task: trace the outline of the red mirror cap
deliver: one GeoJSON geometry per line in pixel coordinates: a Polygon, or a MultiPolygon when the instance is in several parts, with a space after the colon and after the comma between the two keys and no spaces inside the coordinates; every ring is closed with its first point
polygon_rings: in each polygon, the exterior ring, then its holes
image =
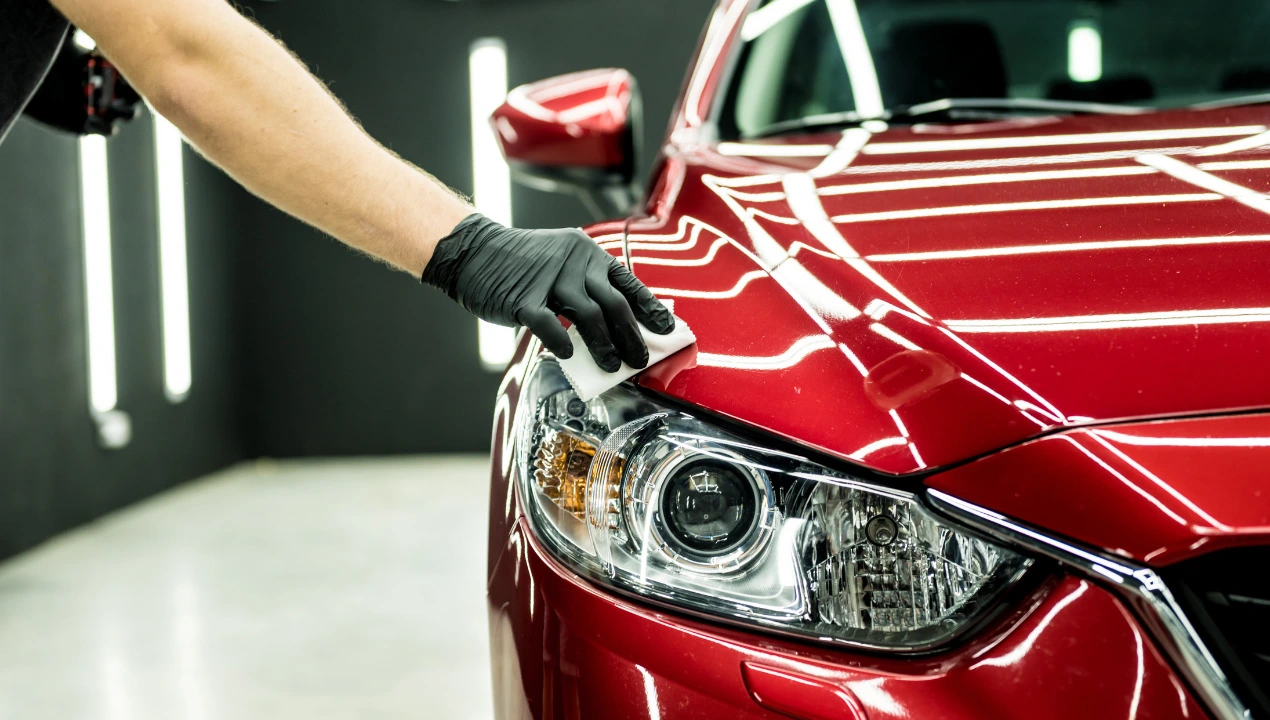
{"type": "Polygon", "coordinates": [[[635,85],[631,74],[622,69],[602,69],[564,75],[517,88],[510,93],[507,100],[492,116],[491,122],[505,157],[509,161],[552,167],[616,168],[628,161],[630,111],[635,85]]]}
{"type": "Polygon", "coordinates": [[[744,681],[753,699],[760,705],[768,709],[804,720],[867,720],[867,715],[857,699],[848,688],[840,686],[825,680],[771,667],[746,662],[741,664],[744,681]]]}

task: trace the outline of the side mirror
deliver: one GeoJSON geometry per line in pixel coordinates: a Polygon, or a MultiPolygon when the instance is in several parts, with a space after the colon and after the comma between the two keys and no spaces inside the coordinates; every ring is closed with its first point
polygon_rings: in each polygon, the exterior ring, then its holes
{"type": "Polygon", "coordinates": [[[503,154],[518,182],[545,191],[575,193],[599,219],[629,215],[637,199],[634,184],[636,160],[642,122],[641,100],[634,78],[624,69],[602,69],[560,76],[514,89],[490,119],[503,154]]]}

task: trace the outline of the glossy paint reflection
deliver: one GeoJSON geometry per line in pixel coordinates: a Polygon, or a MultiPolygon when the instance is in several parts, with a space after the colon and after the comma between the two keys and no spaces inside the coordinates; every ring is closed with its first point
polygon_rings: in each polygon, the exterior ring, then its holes
{"type": "Polygon", "coordinates": [[[634,81],[625,70],[594,70],[559,77],[515,89],[508,96],[506,102],[493,113],[491,123],[507,160],[544,167],[616,168],[628,163],[628,136],[634,81]]]}
{"type": "MultiPolygon", "coordinates": [[[[1270,459],[1270,414],[1087,427],[1126,420],[1270,408],[1270,284],[1270,203],[1270,139],[1264,107],[1221,108],[1022,118],[980,124],[892,126],[876,121],[846,131],[713,144],[709,124],[732,51],[807,3],[777,0],[746,20],[748,0],[721,0],[716,7],[651,181],[642,215],[589,230],[602,247],[623,260],[694,329],[699,344],[638,376],[644,388],[879,472],[901,475],[983,459],[922,477],[934,488],[1144,564],[1165,564],[1224,545],[1270,542],[1270,489],[1256,471],[1270,459]]],[[[1205,715],[1143,628],[1103,584],[1123,581],[1122,564],[1100,563],[1081,578],[1058,574],[1021,589],[1006,615],[961,646],[934,657],[878,657],[709,624],[599,591],[554,564],[528,532],[512,486],[509,430],[526,359],[539,350],[526,340],[499,399],[490,523],[489,589],[494,665],[517,676],[498,685],[506,715],[545,717],[713,718],[846,717],[858,707],[869,718],[1191,718],[1205,715]],[[783,696],[822,699],[796,708],[771,700],[783,696]],[[766,673],[759,691],[741,668],[766,673]]],[[[868,48],[856,34],[853,2],[831,0],[834,25],[857,97],[870,104],[868,48]]]]}
{"type": "Polygon", "coordinates": [[[1143,563],[1164,565],[1222,547],[1270,542],[1270,483],[1262,469],[1270,462],[1270,415],[1252,414],[1227,417],[1168,421],[1075,430],[1036,441],[930,478],[929,486],[974,503],[991,505],[995,511],[1095,547],[1102,547],[1143,563]]]}
{"type": "MultiPolygon", "coordinates": [[[[647,386],[865,464],[884,472],[903,473],[950,464],[1056,428],[1107,419],[1270,406],[1270,381],[1257,374],[1224,373],[1187,383],[1197,367],[1253,368],[1270,359],[1270,293],[1259,279],[1270,271],[1270,217],[1261,195],[1270,189],[1270,159],[1258,158],[1265,129],[1258,112],[1247,109],[1054,118],[1048,125],[965,126],[972,137],[926,139],[917,126],[816,136],[676,150],[647,205],[658,213],[630,224],[627,249],[633,270],[660,294],[683,300],[677,312],[696,329],[704,362],[666,384],[651,376],[647,386]],[[920,351],[942,358],[956,376],[928,391],[918,384],[898,394],[913,401],[880,409],[866,390],[872,372],[900,354],[920,351]],[[831,339],[845,363],[819,352],[795,358],[788,351],[810,336],[831,339]],[[1204,161],[1190,153],[1221,147],[1230,160],[1204,161]],[[787,391],[771,396],[773,374],[787,391]],[[770,399],[759,409],[748,398],[757,395],[770,399]]],[[[606,245],[620,253],[620,235],[606,245]]]]}
{"type": "Polygon", "coordinates": [[[504,702],[528,704],[531,717],[586,717],[665,718],[671,707],[694,718],[787,718],[755,701],[753,677],[747,684],[746,668],[761,668],[760,688],[800,699],[800,717],[850,718],[853,706],[871,720],[931,717],[970,720],[1070,718],[1109,719],[1202,717],[1202,712],[1188,693],[1174,682],[1169,666],[1130,615],[1107,591],[1086,581],[1063,577],[1038,590],[1019,612],[1004,619],[971,644],[936,658],[898,660],[861,655],[755,635],[645,608],[600,593],[546,560],[536,542],[526,537],[528,554],[505,553],[491,584],[491,627],[509,627],[509,632],[496,633],[492,649],[496,666],[520,666],[522,686],[504,702]],[[539,582],[532,591],[524,580],[530,567],[539,582]],[[529,594],[536,595],[537,614],[528,614],[529,594]]]}

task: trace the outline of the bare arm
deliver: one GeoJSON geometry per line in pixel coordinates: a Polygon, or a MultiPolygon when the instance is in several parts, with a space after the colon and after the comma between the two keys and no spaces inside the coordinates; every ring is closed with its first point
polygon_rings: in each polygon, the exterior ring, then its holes
{"type": "Polygon", "coordinates": [[[51,0],[54,5],[91,37],[157,111],[174,123],[197,149],[256,195],[348,244],[420,277],[438,243],[473,209],[433,178],[395,156],[368,136],[316,79],[271,36],[235,11],[225,0],[51,0]]]}
{"type": "Polygon", "coordinates": [[[267,33],[238,14],[225,0],[51,0],[72,22],[87,32],[147,100],[211,160],[259,197],[355,247],[379,257],[438,288],[477,316],[502,325],[526,325],[559,357],[569,357],[574,349],[556,313],[573,320],[597,364],[611,372],[622,364],[643,368],[649,357],[638,323],[664,335],[675,327],[673,317],[636,278],[580,230],[513,230],[473,214],[470,207],[436,180],[393,155],[367,135],[308,71],[267,33]]]}

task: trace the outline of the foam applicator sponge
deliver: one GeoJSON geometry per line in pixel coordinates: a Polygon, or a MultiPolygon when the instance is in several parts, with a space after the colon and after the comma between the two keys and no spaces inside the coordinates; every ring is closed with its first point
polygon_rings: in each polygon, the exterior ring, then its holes
{"type": "MultiPolygon", "coordinates": [[[[559,360],[559,365],[581,399],[588,401],[613,388],[625,380],[643,371],[623,363],[617,371],[610,373],[603,370],[595,363],[575,327],[569,329],[568,334],[575,350],[571,358],[559,360]]],[[[692,331],[682,319],[675,316],[675,329],[666,335],[657,335],[641,325],[640,330],[649,352],[648,368],[677,352],[695,344],[696,338],[692,331]]]]}

